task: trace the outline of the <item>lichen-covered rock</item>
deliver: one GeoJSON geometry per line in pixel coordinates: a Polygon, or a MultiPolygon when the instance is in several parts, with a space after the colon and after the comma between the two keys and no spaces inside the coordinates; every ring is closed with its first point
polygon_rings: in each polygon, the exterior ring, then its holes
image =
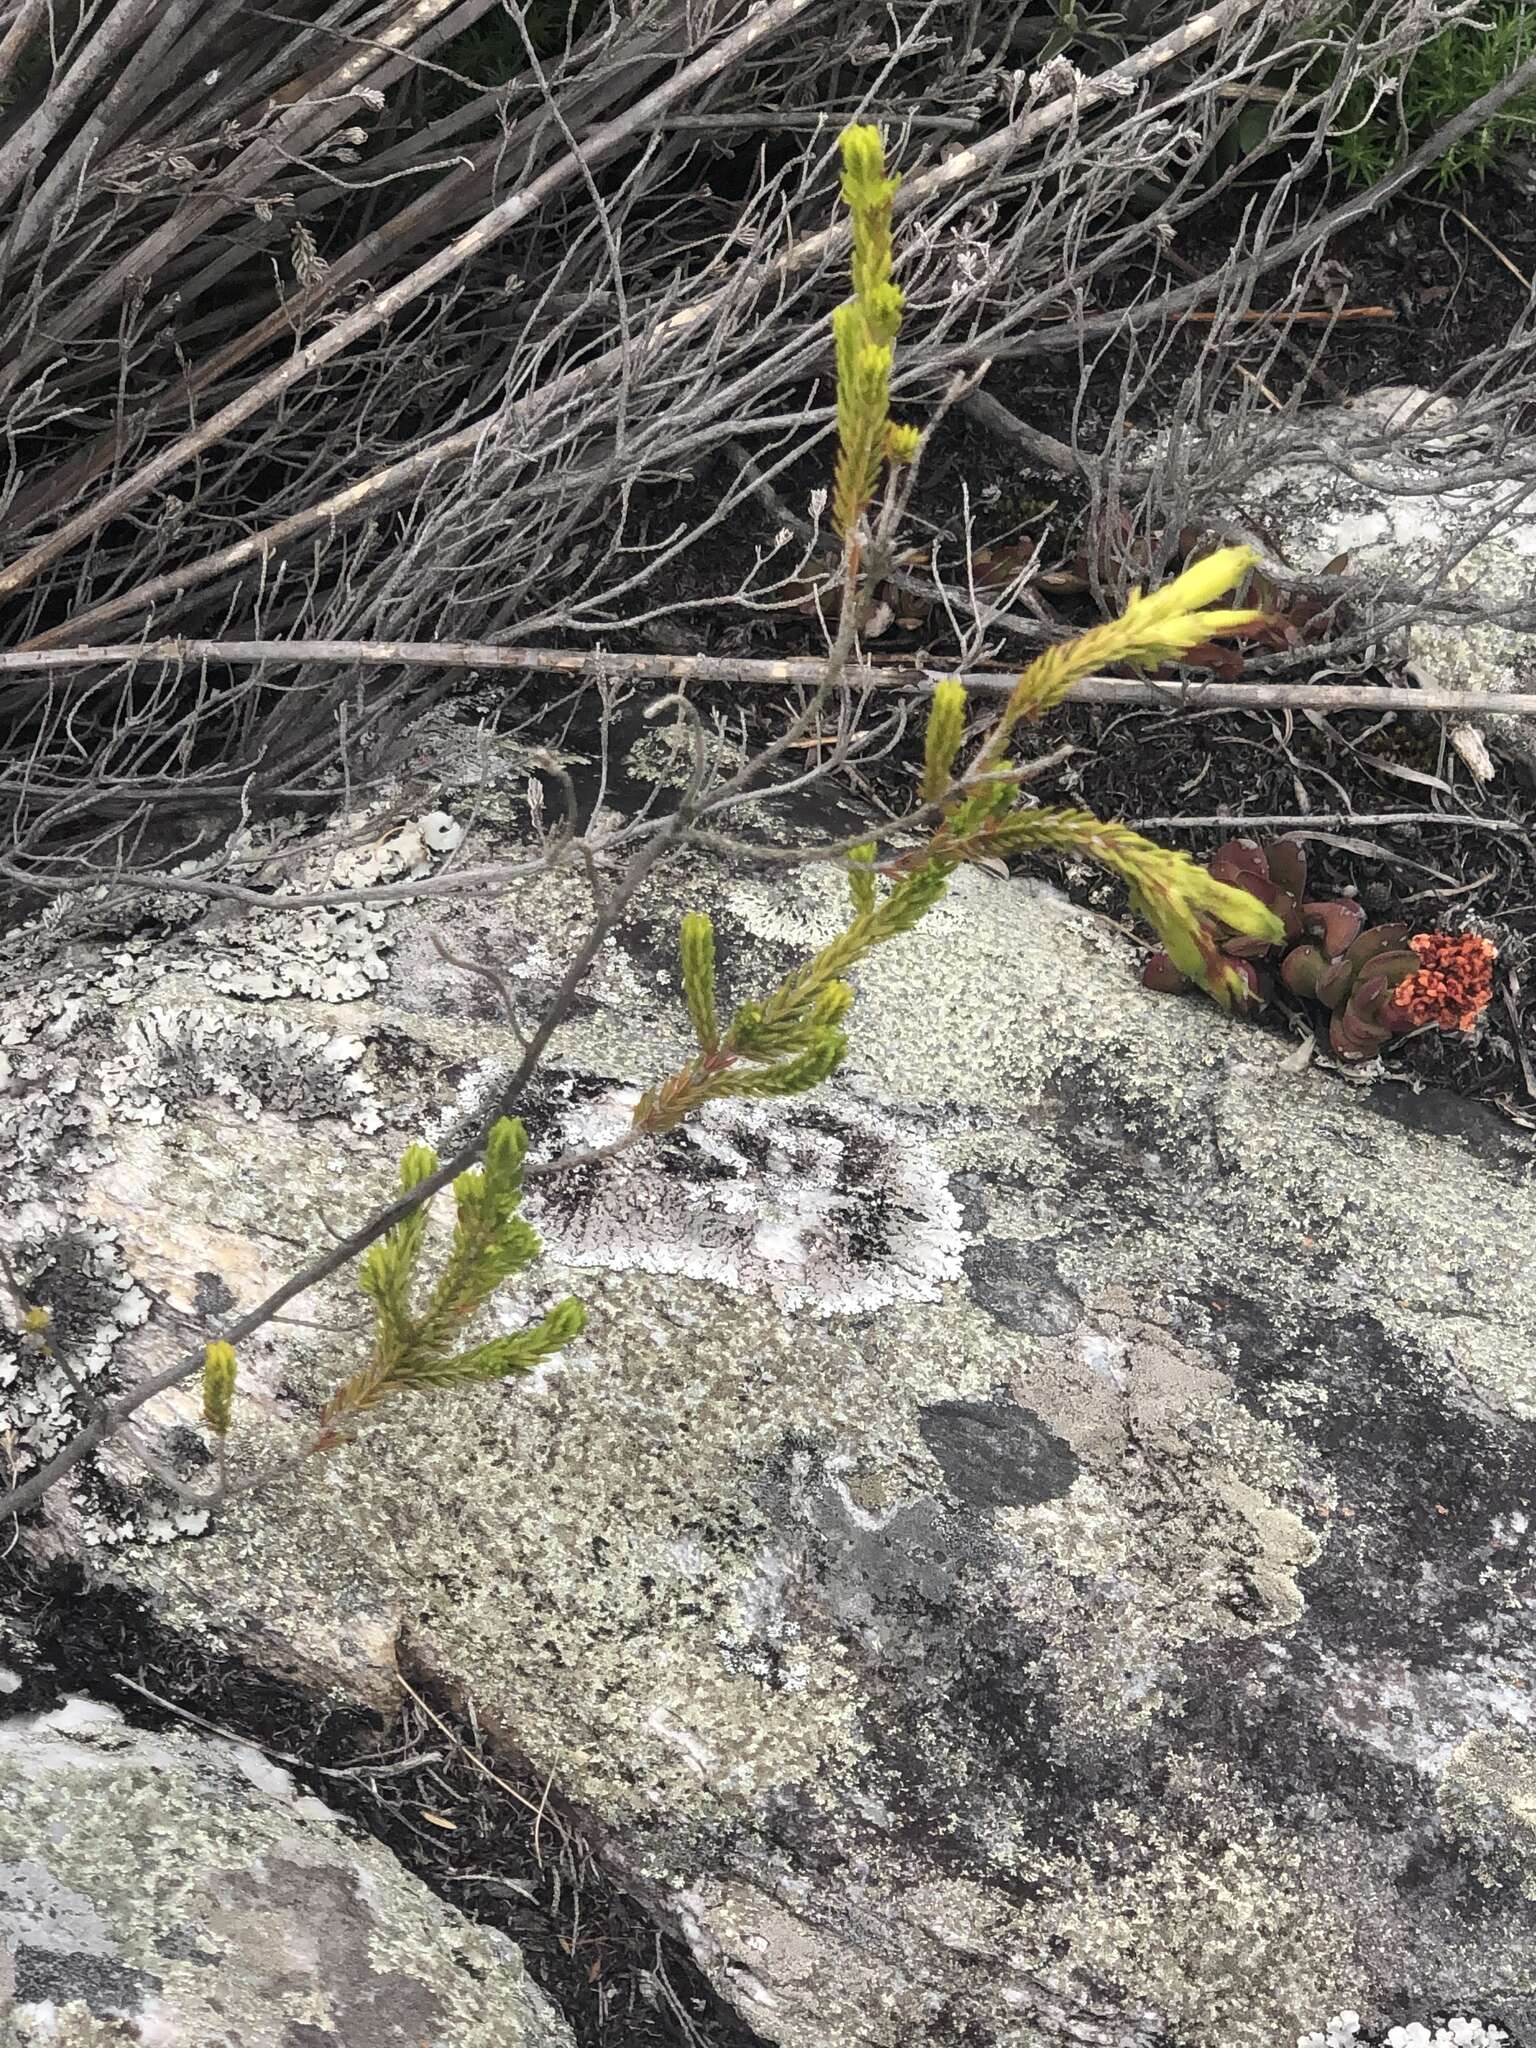
{"type": "MultiPolygon", "coordinates": [[[[1415,678],[1426,687],[1490,694],[1536,690],[1536,647],[1528,616],[1536,600],[1536,531],[1526,479],[1501,479],[1488,432],[1467,430],[1453,401],[1414,387],[1393,386],[1307,413],[1293,452],[1243,480],[1242,511],[1286,563],[1314,574],[1343,554],[1365,590],[1377,578],[1487,604],[1489,618],[1445,614],[1418,619],[1395,633],[1395,642],[1415,678]],[[1499,607],[1528,617],[1500,622],[1499,607]]],[[[1487,723],[1502,752],[1536,771],[1536,743],[1528,720],[1494,715],[1487,723]]],[[[1380,623],[1402,618],[1402,603],[1385,599],[1374,609],[1380,623]]]]}
{"type": "Polygon", "coordinates": [[[110,1707],[76,1697],[53,1713],[0,1721],[0,2003],[14,2048],[294,2048],[331,2042],[350,2048],[570,2048],[570,2033],[526,1978],[515,1945],[441,1904],[377,1845],[344,1831],[321,1801],[299,1794],[290,1776],[255,1749],[198,1735],[133,1731],[110,1707]]]}
{"type": "MultiPolygon", "coordinates": [[[[508,1321],[575,1291],[590,1305],[587,1335],[529,1382],[397,1407],[370,1437],[187,1538],[121,1449],[53,1501],[45,1533],[189,1627],[334,1689],[389,1698],[400,1641],[586,1814],[595,1838],[766,2039],[793,2048],[1283,2047],[1333,2014],[1358,2013],[1365,2040],[1456,2013],[1536,2042],[1536,1875],[1528,1755],[1536,1682],[1531,1520],[1536,1484],[1536,1150],[1516,1131],[1402,1091],[1375,1098],[1295,1066],[1262,1030],[1144,993],[1119,938],[1042,887],[967,874],[926,925],[863,970],[849,1066],[815,1098],[717,1110],[605,1168],[536,1189],[549,1252],[508,1321]]],[[[110,1245],[106,1276],[59,1290],[59,1320],[99,1348],[101,1386],[174,1358],[187,1335],[164,1311],[112,1333],[117,1276],[191,1312],[247,1305],[385,1192],[408,1140],[450,1144],[480,1116],[518,1057],[492,990],[443,960],[433,933],[537,1006],[583,927],[585,884],[568,873],[485,897],[392,908],[377,936],[387,976],[344,1002],[292,993],[261,1002],[208,986],[196,918],[153,947],[141,989],[98,995],[88,939],[28,933],[24,1086],[0,1101],[20,1132],[65,1058],[79,1074],[50,1153],[17,1146],[12,1259],[44,1299],[62,1245],[110,1245]],[[167,1059],[144,1020],[197,1014],[167,1059]],[[131,1107],[153,1096],[163,1113],[122,1117],[92,1083],[105,1072],[131,1107]]],[[[601,1133],[688,1049],[672,958],[681,911],[715,914],[725,1001],[760,991],[839,922],[842,883],[824,867],[754,878],[700,862],[662,877],[589,982],[525,1108],[536,1152],[601,1133]]],[[[358,1297],[338,1284],[243,1348],[236,1463],[269,1457],[358,1359],[358,1297]]],[[[518,762],[472,757],[447,726],[420,732],[416,759],[475,864],[514,854],[528,825],[518,762]]],[[[149,1411],[161,1453],[193,1469],[196,1402],[185,1390],[149,1411]]],[[[19,1360],[10,1398],[35,1403],[45,1368],[19,1360]]]]}

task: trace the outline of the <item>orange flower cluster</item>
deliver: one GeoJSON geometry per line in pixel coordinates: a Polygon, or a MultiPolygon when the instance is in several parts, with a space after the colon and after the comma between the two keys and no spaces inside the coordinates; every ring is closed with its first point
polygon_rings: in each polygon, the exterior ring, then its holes
{"type": "Polygon", "coordinates": [[[1422,964],[1419,969],[1405,978],[1392,994],[1391,1007],[1394,1017],[1404,1019],[1397,1029],[1409,1029],[1432,1024],[1445,1031],[1473,1029],[1492,999],[1496,947],[1488,939],[1470,934],[1420,933],[1407,941],[1422,964]]]}

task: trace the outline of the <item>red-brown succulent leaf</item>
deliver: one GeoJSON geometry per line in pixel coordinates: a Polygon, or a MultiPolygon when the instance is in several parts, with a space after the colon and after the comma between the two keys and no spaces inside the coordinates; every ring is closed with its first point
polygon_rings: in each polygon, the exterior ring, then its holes
{"type": "Polygon", "coordinates": [[[1245,1010],[1262,1004],[1265,999],[1264,987],[1257,968],[1247,958],[1237,958],[1232,963],[1235,970],[1247,983],[1247,993],[1236,997],[1239,1007],[1245,1010]]]}
{"type": "Polygon", "coordinates": [[[1309,998],[1316,996],[1318,981],[1328,964],[1316,945],[1304,944],[1292,948],[1281,962],[1280,975],[1287,988],[1300,997],[1309,998]]]}
{"type": "Polygon", "coordinates": [[[1348,958],[1358,967],[1387,952],[1401,950],[1407,941],[1408,926],[1400,923],[1369,927],[1348,947],[1348,958]]]}
{"type": "Polygon", "coordinates": [[[1347,1059],[1362,1059],[1371,1057],[1382,1049],[1393,1034],[1392,1027],[1382,1024],[1374,1024],[1356,1014],[1352,1005],[1345,1005],[1333,1013],[1330,1024],[1330,1045],[1337,1056],[1347,1059]]]}
{"type": "MultiPolygon", "coordinates": [[[[1213,641],[1206,641],[1189,648],[1179,656],[1180,663],[1208,668],[1223,682],[1239,682],[1244,675],[1245,665],[1242,656],[1232,649],[1213,641]]],[[[1234,634],[1243,629],[1231,628],[1234,634]]]]}
{"type": "Polygon", "coordinates": [[[1394,1002],[1404,978],[1414,970],[1415,956],[1405,951],[1379,955],[1360,971],[1351,994],[1350,1005],[1357,1013],[1373,1022],[1383,1021],[1387,1011],[1394,1002]]]}
{"type": "Polygon", "coordinates": [[[1271,878],[1247,874],[1241,874],[1235,878],[1234,885],[1254,896],[1281,921],[1286,942],[1294,942],[1302,936],[1303,929],[1299,906],[1291,893],[1271,878]]]}
{"type": "Polygon", "coordinates": [[[1254,878],[1268,883],[1271,877],[1268,857],[1263,846],[1255,840],[1238,838],[1227,841],[1214,852],[1207,863],[1207,869],[1212,878],[1225,884],[1239,886],[1254,878]]]}
{"type": "Polygon", "coordinates": [[[1266,852],[1270,877],[1291,895],[1299,906],[1304,899],[1306,891],[1307,863],[1305,851],[1301,842],[1295,838],[1285,837],[1273,843],[1266,852]]]}
{"type": "Polygon", "coordinates": [[[1143,964],[1141,978],[1143,986],[1158,992],[1176,994],[1187,992],[1194,984],[1173,962],[1165,952],[1155,951],[1148,955],[1143,964]]]}
{"type": "Polygon", "coordinates": [[[1328,960],[1317,977],[1313,992],[1315,999],[1329,1009],[1335,1009],[1350,996],[1355,982],[1355,969],[1346,957],[1328,960]]]}
{"type": "Polygon", "coordinates": [[[1332,958],[1342,955],[1359,936],[1365,923],[1365,913],[1359,903],[1352,899],[1334,899],[1304,903],[1301,908],[1305,929],[1317,939],[1324,953],[1332,958]]]}

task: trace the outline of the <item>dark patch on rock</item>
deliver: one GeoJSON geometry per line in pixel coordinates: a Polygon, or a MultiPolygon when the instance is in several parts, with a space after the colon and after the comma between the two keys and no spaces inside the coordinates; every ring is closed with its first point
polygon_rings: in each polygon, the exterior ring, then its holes
{"type": "Polygon", "coordinates": [[[1056,1256],[1050,1245],[984,1237],[974,1238],[962,1257],[973,1300],[1009,1329],[1036,1336],[1062,1336],[1077,1326],[1082,1314],[1080,1299],[1061,1282],[1056,1256]]]}
{"type": "Polygon", "coordinates": [[[154,1944],[156,1952],[166,1960],[185,1961],[212,1968],[218,1966],[221,1960],[220,1952],[202,1946],[189,1928],[177,1924],[156,1934],[154,1944]]]}
{"type": "Polygon", "coordinates": [[[132,2016],[143,2009],[146,1991],[159,1991],[162,1981],[149,1973],[126,1967],[109,1958],[85,1952],[60,1952],[20,1943],[14,1952],[15,1994],[18,2004],[82,2002],[98,2019],[132,2016]]]}
{"type": "MultiPolygon", "coordinates": [[[[1260,1304],[1227,1292],[1213,1311],[1213,1328],[1229,1345],[1240,1396],[1255,1414],[1280,1418],[1291,1432],[1323,1452],[1339,1486],[1342,1506],[1319,1562],[1309,1570],[1307,1631],[1316,1627],[1364,1652],[1444,1663],[1449,1651],[1479,1657],[1512,1632],[1511,1617],[1528,1594],[1535,1553],[1517,1518],[1536,1518],[1536,1450],[1528,1431],[1451,1406],[1438,1380],[1367,1314],[1321,1316],[1302,1342],[1286,1339],[1260,1304]],[[1327,1388],[1328,1400],[1295,1413],[1284,1392],[1304,1380],[1327,1388]],[[1502,1604],[1490,1590],[1503,1579],[1510,1599],[1502,1604]]],[[[1536,1679],[1536,1645],[1527,1657],[1536,1679]]]]}
{"type": "MultiPolygon", "coordinates": [[[[1046,1634],[1021,1620],[996,1593],[997,1574],[1009,1568],[989,1512],[1000,1504],[1049,1498],[1039,1463],[1021,1473],[1019,1459],[1046,1459],[1059,1492],[1070,1482],[1061,1456],[1077,1461],[1027,1410],[1001,1402],[935,1404],[922,1419],[959,1471],[959,1507],[931,1498],[908,1503],[876,1526],[854,1515],[827,1475],[824,1448],[804,1433],[788,1432],[767,1466],[762,1504],[783,1534],[800,1529],[804,1561],[788,1565],[793,1642],[830,1626],[861,1665],[867,1759],[862,1774],[868,1809],[842,1811],[833,1827],[823,1806],[788,1793],[774,1807],[773,1833],[801,1867],[823,1869],[834,1844],[844,1863],[863,1852],[910,1855],[915,1881],[937,1869],[974,1881],[980,1872],[1000,1894],[1023,1901],[1039,1891],[1019,1842],[1043,1853],[1092,1855],[1103,1828],[1099,1803],[1123,1792],[1141,1796],[1145,1763],[1068,1752],[1057,1739],[1061,1719],[1046,1634]]],[[[772,1650],[771,1636],[752,1646],[760,1657],[772,1650]]]]}
{"type": "MultiPolygon", "coordinates": [[[[389,1025],[375,1027],[368,1034],[367,1043],[379,1068],[392,1080],[402,1080],[420,1083],[435,1083],[442,1078],[448,1062],[435,1048],[405,1031],[389,1025]]],[[[474,977],[465,975],[466,988],[481,989],[485,985],[474,977]]],[[[478,1014],[467,1002],[459,1008],[478,1014]]],[[[493,1006],[495,1016],[500,1017],[499,1006],[493,1006]]]]}
{"type": "Polygon", "coordinates": [[[958,1577],[985,1545],[938,1501],[924,1500],[901,1509],[880,1527],[870,1529],[849,1518],[841,1501],[829,1486],[808,1504],[808,1517],[815,1531],[814,1550],[817,1609],[845,1635],[860,1639],[867,1654],[882,1662],[897,1653],[920,1660],[934,1619],[954,1611],[958,1577]]]}
{"type": "MultiPolygon", "coordinates": [[[[559,1118],[573,1110],[610,1094],[615,1084],[611,1079],[554,1065],[544,1065],[531,1079],[520,1100],[518,1112],[528,1134],[531,1152],[536,1153],[558,1142],[559,1118]]],[[[490,1107],[487,1102],[477,1113],[482,1114],[490,1107]]]]}
{"type": "Polygon", "coordinates": [[[923,1440],[941,1466],[951,1493],[968,1506],[979,1509],[1038,1505],[1065,1495],[1082,1469],[1072,1450],[1033,1411],[1010,1401],[990,1402],[949,1401],[926,1406],[918,1420],[923,1440]]]}
{"type": "Polygon", "coordinates": [[[195,1274],[193,1305],[198,1314],[211,1318],[225,1315],[237,1306],[237,1298],[218,1273],[201,1270],[195,1274]]]}
{"type": "Polygon", "coordinates": [[[1102,1212],[1122,1226],[1139,1217],[1154,1218],[1159,1212],[1159,1183],[1180,1177],[1180,1161],[1198,1155],[1202,1179],[1219,1178],[1222,1170],[1238,1171],[1237,1161],[1224,1162],[1220,1129],[1196,1090],[1175,1099],[1130,1093],[1122,1069],[1068,1056],[1052,1073],[1044,1104],[1059,1126],[1061,1151],[1071,1163],[1060,1209],[1079,1228],[1102,1212]],[[1110,1199],[1104,1206],[1106,1182],[1110,1199]]]}
{"type": "MultiPolygon", "coordinates": [[[[816,945],[808,927],[804,945],[762,938],[716,902],[709,910],[715,938],[717,1007],[722,1017],[728,1017],[741,1002],[763,999],[780,980],[800,965],[816,945]]],[[[646,918],[637,918],[622,925],[615,941],[646,977],[662,976],[671,984],[681,1009],[682,995],[677,925],[646,918]]]]}
{"type": "Polygon", "coordinates": [[[1452,1142],[1475,1155],[1482,1164],[1500,1171],[1516,1182],[1527,1178],[1536,1164],[1536,1142],[1487,1103],[1458,1095],[1445,1088],[1415,1088],[1396,1083],[1379,1083],[1366,1092],[1367,1103],[1387,1120],[1400,1127],[1452,1142]]]}
{"type": "MultiPolygon", "coordinates": [[[[864,1719],[869,1790],[895,1817],[883,1839],[912,1856],[915,1871],[944,1870],[1022,1903],[1038,1898],[1037,1857],[1078,1857],[1091,1869],[1109,1861],[1108,1815],[1120,1801],[1160,1801],[1162,1774],[1152,1754],[1131,1758],[1106,1750],[1089,1753],[1063,1740],[1061,1708],[1044,1633],[1019,1621],[979,1583],[968,1581],[969,1600],[925,1618],[920,1657],[871,1675],[873,1704],[864,1719]]],[[[1126,1844],[1113,1843],[1119,1869],[1126,1868],[1126,1844]]]]}
{"type": "Polygon", "coordinates": [[[991,1194],[998,1178],[990,1174],[963,1172],[950,1176],[950,1190],[960,1210],[962,1225],[968,1236],[977,1237],[984,1235],[991,1211],[991,1194]]]}
{"type": "Polygon", "coordinates": [[[169,1431],[165,1441],[175,1467],[179,1473],[204,1470],[215,1462],[215,1455],[206,1438],[190,1426],[179,1423],[169,1431]]]}
{"type": "MultiPolygon", "coordinates": [[[[77,1358],[87,1352],[103,1327],[111,1323],[123,1292],[104,1267],[101,1245],[79,1230],[66,1230],[44,1242],[32,1257],[30,1269],[19,1276],[28,1299],[48,1308],[52,1318],[51,1343],[63,1356],[77,1358]]],[[[93,1391],[103,1391],[99,1380],[93,1391]]]]}
{"type": "MultiPolygon", "coordinates": [[[[1319,1717],[1316,1703],[1327,1695],[1330,1675],[1306,1624],[1285,1639],[1284,1654],[1262,1641],[1191,1646],[1186,1653],[1178,1713],[1165,1726],[1165,1740],[1192,1743],[1228,1760],[1258,1789],[1277,1821],[1303,1840],[1316,1830],[1319,1813],[1362,1830],[1372,1845],[1372,1865],[1413,1901],[1414,1915],[1437,1915],[1471,1931],[1489,1926],[1489,1946],[1495,1945],[1497,1922],[1531,1912],[1517,1876],[1473,1867],[1426,1806],[1420,1770],[1379,1751],[1319,1717]]],[[[1414,2011],[1422,2004],[1420,1987],[1403,1987],[1402,2011],[1414,2011]]],[[[1468,1987],[1468,1999],[1482,2006],[1476,1987],[1468,1987]]]]}
{"type": "Polygon", "coordinates": [[[1192,1743],[1235,1764],[1250,1781],[1264,1787],[1266,1806],[1305,1835],[1323,1801],[1331,1811],[1384,1838],[1402,1833],[1404,1846],[1423,1830],[1423,1788],[1416,1773],[1320,1721],[1315,1704],[1328,1683],[1318,1645],[1307,1639],[1305,1624],[1285,1637],[1283,1652],[1261,1639],[1185,1645],[1174,1708],[1160,1740],[1192,1743]]]}

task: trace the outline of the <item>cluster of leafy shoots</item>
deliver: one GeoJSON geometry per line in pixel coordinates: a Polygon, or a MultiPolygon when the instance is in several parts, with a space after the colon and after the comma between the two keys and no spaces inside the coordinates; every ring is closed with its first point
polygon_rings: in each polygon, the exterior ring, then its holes
{"type": "Polygon", "coordinates": [[[684,989],[700,1053],[665,1081],[645,1092],[632,1113],[635,1129],[652,1133],[669,1130],[707,1102],[732,1097],[784,1097],[810,1091],[832,1076],[847,1055],[848,1039],[843,1024],[855,995],[844,975],[877,946],[913,928],[943,892],[950,870],[931,865],[882,890],[870,843],[848,862],[852,914],[846,927],[831,942],[784,979],[764,1001],[743,1003],[723,1027],[716,1016],[714,933],[708,914],[693,912],[683,918],[680,945],[684,989]]]}
{"type": "Polygon", "coordinates": [[[903,295],[892,278],[891,210],[900,179],[887,175],[881,135],[874,127],[853,124],[841,136],[843,165],[842,196],[849,211],[853,244],[851,271],[852,296],[833,312],[839,445],[832,499],[833,525],[845,545],[852,546],[858,524],[873,498],[885,466],[911,462],[919,448],[920,430],[890,421],[889,388],[895,346],[903,314],[903,295]]]}
{"type": "MultiPolygon", "coordinates": [[[[1186,856],[1078,809],[1029,807],[1007,749],[1017,729],[1058,705],[1078,678],[1110,663],[1155,669],[1223,635],[1263,626],[1264,612],[1217,605],[1251,570],[1251,551],[1229,547],[1196,562],[1158,592],[1133,590],[1122,615],[1040,655],[1020,676],[1001,713],[971,738],[968,693],[955,678],[935,686],[926,730],[917,847],[882,861],[872,840],[847,856],[849,918],[840,932],[761,1000],[742,1003],[726,1021],[718,1015],[714,931],[707,914],[687,914],[680,933],[682,985],[699,1050],[681,1069],[643,1093],[634,1110],[632,1136],[668,1131],[706,1103],[732,1097],[781,1098],[813,1090],[833,1075],[847,1054],[852,971],[875,949],[920,924],[962,864],[1032,852],[1079,853],[1117,873],[1178,969],[1228,1007],[1251,994],[1242,963],[1223,947],[1227,933],[1242,933],[1262,949],[1283,938],[1283,923],[1255,891],[1226,882],[1186,856]]],[[[370,1360],[325,1404],[312,1452],[343,1444],[358,1420],[392,1396],[524,1374],[582,1330],[584,1309],[568,1299],[531,1329],[458,1350],[463,1327],[502,1282],[527,1269],[541,1246],[519,1213],[526,1141],[521,1123],[503,1118],[490,1132],[482,1165],[454,1181],[458,1223],[444,1269],[424,1296],[419,1281],[428,1209],[422,1202],[364,1255],[360,1283],[375,1312],[370,1360]]],[[[834,312],[839,439],[833,507],[850,593],[867,609],[859,550],[881,474],[917,459],[921,434],[889,419],[889,386],[903,300],[892,278],[891,207],[898,181],[887,174],[879,130],[855,125],[842,134],[843,196],[852,224],[852,297],[834,312]]],[[[234,1394],[235,1356],[227,1345],[210,1345],[204,1372],[204,1416],[222,1448],[234,1394]]],[[[438,1169],[432,1149],[413,1145],[400,1162],[399,1192],[409,1196],[438,1169]]]]}
{"type": "MultiPolygon", "coordinates": [[[[374,1311],[374,1337],[368,1361],[326,1403],[309,1453],[326,1452],[348,1441],[354,1424],[382,1403],[405,1393],[436,1391],[526,1375],[576,1337],[585,1325],[585,1310],[579,1301],[567,1298],[532,1326],[459,1349],[466,1326],[504,1282],[525,1271],[541,1253],[540,1239],[520,1215],[526,1136],[521,1122],[503,1117],[490,1129],[481,1166],[461,1174],[452,1185],[457,1217],[452,1241],[435,1283],[425,1287],[421,1273],[431,1203],[424,1201],[365,1253],[358,1282],[374,1311]]],[[[227,1343],[209,1344],[202,1373],[205,1424],[221,1441],[230,1426],[236,1376],[235,1352],[227,1343]]],[[[413,1145],[401,1157],[398,1192],[408,1196],[437,1170],[437,1154],[427,1145],[413,1145]]]]}
{"type": "MultiPolygon", "coordinates": [[[[502,1117],[489,1132],[482,1166],[463,1173],[452,1183],[457,1220],[449,1252],[434,1286],[418,1301],[418,1278],[428,1221],[428,1204],[422,1203],[364,1255],[359,1285],[375,1307],[375,1336],[370,1360],[326,1403],[314,1449],[324,1451],[345,1440],[349,1425],[381,1402],[402,1393],[435,1390],[526,1375],[581,1333],[586,1311],[576,1299],[566,1299],[533,1326],[462,1350],[456,1348],[466,1325],[502,1283],[524,1271],[542,1252],[541,1240],[520,1215],[526,1134],[520,1120],[502,1117]]],[[[439,1162],[431,1146],[410,1146],[400,1162],[399,1192],[407,1195],[431,1176],[439,1162]]]]}
{"type": "MultiPolygon", "coordinates": [[[[1433,1024],[1444,1030],[1471,1031],[1491,999],[1495,947],[1478,935],[1414,934],[1403,923],[1367,927],[1363,908],[1353,898],[1308,899],[1306,854],[1299,840],[1285,838],[1267,845],[1248,839],[1229,840],[1210,858],[1209,871],[1216,879],[1254,897],[1274,915],[1283,935],[1271,942],[1237,927],[1218,944],[1243,984],[1242,1006],[1254,1007],[1269,999],[1272,971],[1293,994],[1315,1001],[1330,1012],[1329,1037],[1334,1053],[1344,1059],[1372,1058],[1395,1036],[1433,1024]]],[[[1174,994],[1188,988],[1192,979],[1168,949],[1149,956],[1142,974],[1146,986],[1174,994]]]]}
{"type": "MultiPolygon", "coordinates": [[[[1352,184],[1371,185],[1388,175],[1413,147],[1505,79],[1536,47],[1536,13],[1522,0],[1486,0],[1474,13],[1450,22],[1412,50],[1392,97],[1379,100],[1366,82],[1356,85],[1347,97],[1329,150],[1352,184]]],[[[1434,166],[1428,180],[1442,192],[1480,178],[1506,160],[1512,144],[1524,138],[1536,117],[1535,87],[1513,96],[1495,115],[1455,142],[1434,166]]],[[[1359,14],[1359,0],[1351,0],[1349,16],[1359,14]]]]}
{"type": "MultiPolygon", "coordinates": [[[[1134,589],[1121,616],[1041,654],[1020,677],[1003,710],[966,750],[969,704],[964,685],[952,678],[935,686],[927,725],[920,795],[930,826],[918,848],[880,863],[873,842],[857,848],[847,861],[851,911],[845,929],[759,1003],[744,1003],[724,1025],[716,1013],[714,932],[708,916],[694,911],[684,918],[680,936],[682,983],[700,1050],[684,1067],[643,1094],[633,1112],[636,1131],[667,1131],[706,1102],[729,1096],[787,1096],[814,1088],[833,1074],[847,1053],[846,1019],[854,997],[846,977],[872,950],[914,927],[941,898],[960,865],[1030,852],[1077,853],[1116,872],[1180,969],[1228,1006],[1247,996],[1247,982],[1220,944],[1224,930],[1237,928],[1267,946],[1282,936],[1277,918],[1251,892],[1231,887],[1185,856],[1081,810],[1028,808],[1006,749],[1016,729],[1058,705],[1079,677],[1116,662],[1153,670],[1222,635],[1263,625],[1263,612],[1215,605],[1243,579],[1255,558],[1245,548],[1216,551],[1153,594],[1134,589]]],[[[884,464],[914,459],[920,437],[889,421],[889,381],[902,303],[891,277],[890,207],[897,181],[887,175],[879,130],[854,125],[843,133],[843,193],[853,227],[853,297],[835,312],[839,439],[834,514],[856,575],[858,533],[884,464]]]]}

